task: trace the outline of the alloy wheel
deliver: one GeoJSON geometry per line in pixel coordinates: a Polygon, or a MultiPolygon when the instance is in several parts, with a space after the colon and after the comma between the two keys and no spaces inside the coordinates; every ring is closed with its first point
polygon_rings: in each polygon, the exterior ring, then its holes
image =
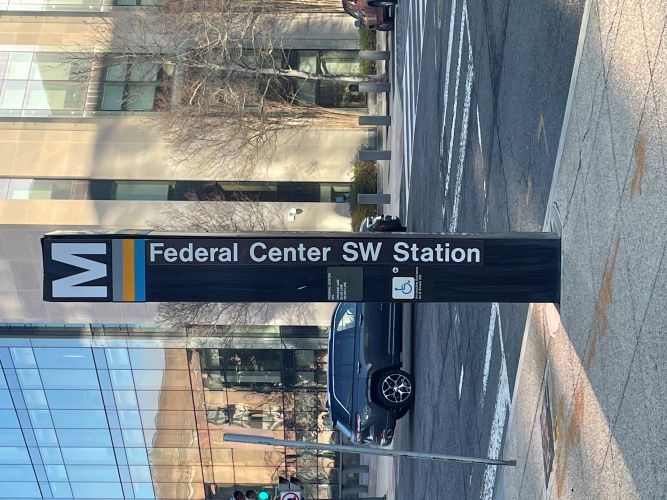
{"type": "Polygon", "coordinates": [[[410,397],[412,392],[412,388],[410,380],[404,375],[400,373],[394,373],[385,377],[382,383],[382,394],[386,400],[392,403],[402,403],[407,401],[410,397]]]}

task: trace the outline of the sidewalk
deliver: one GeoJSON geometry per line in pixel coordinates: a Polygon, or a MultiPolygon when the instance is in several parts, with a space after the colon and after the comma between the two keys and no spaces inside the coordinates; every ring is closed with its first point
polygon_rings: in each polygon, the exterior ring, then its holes
{"type": "Polygon", "coordinates": [[[387,500],[395,500],[395,481],[394,458],[386,456],[366,455],[361,455],[361,463],[366,463],[369,465],[368,482],[368,492],[365,498],[384,498],[387,500]]]}
{"type": "Polygon", "coordinates": [[[391,160],[378,160],[378,192],[390,193],[390,203],[383,206],[381,213],[404,217],[401,204],[403,143],[402,138],[403,130],[401,101],[394,71],[396,57],[393,36],[393,32],[378,33],[377,42],[377,50],[392,50],[392,60],[382,63],[380,71],[388,75],[388,81],[392,83],[392,90],[387,94],[378,94],[376,114],[381,115],[390,115],[392,120],[390,127],[378,127],[378,139],[383,149],[391,150],[391,160]]]}
{"type": "MultiPolygon", "coordinates": [[[[402,216],[401,207],[402,142],[402,111],[400,107],[400,96],[394,80],[395,76],[393,72],[394,62],[393,32],[378,32],[377,43],[377,50],[392,50],[392,60],[385,62],[381,61],[377,70],[381,73],[387,73],[388,81],[392,83],[392,90],[387,94],[378,94],[374,113],[378,115],[390,115],[393,123],[388,127],[378,127],[378,146],[391,151],[391,160],[378,160],[378,192],[391,194],[390,203],[383,206],[381,213],[402,216]]],[[[368,482],[369,490],[366,496],[372,498],[383,497],[387,500],[395,500],[395,469],[393,457],[381,456],[362,456],[362,463],[368,463],[369,467],[368,482]]]]}
{"type": "Polygon", "coordinates": [[[667,2],[658,0],[590,0],[584,43],[580,37],[581,58],[568,105],[551,194],[550,214],[553,221],[561,212],[563,252],[563,287],[560,311],[550,304],[530,307],[503,456],[517,459],[517,466],[500,470],[495,497],[508,499],[563,498],[665,498],[667,487],[667,363],[667,265],[665,261],[667,208],[667,2]]]}

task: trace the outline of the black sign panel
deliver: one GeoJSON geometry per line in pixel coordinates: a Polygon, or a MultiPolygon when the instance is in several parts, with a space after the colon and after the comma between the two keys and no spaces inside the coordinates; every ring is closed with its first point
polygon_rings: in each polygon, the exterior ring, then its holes
{"type": "Polygon", "coordinates": [[[44,300],[51,301],[179,302],[314,302],[333,301],[530,302],[558,302],[560,294],[560,239],[552,233],[524,233],[467,235],[335,233],[316,233],[180,234],[149,232],[144,234],[116,233],[58,233],[46,234],[43,240],[44,274],[44,300]]]}

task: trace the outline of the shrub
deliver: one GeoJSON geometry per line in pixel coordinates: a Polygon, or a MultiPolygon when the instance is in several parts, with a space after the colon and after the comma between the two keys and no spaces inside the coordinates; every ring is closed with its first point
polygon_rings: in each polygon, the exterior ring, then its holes
{"type": "Polygon", "coordinates": [[[377,193],[377,163],[373,161],[355,159],[352,164],[352,177],[351,196],[349,200],[351,217],[351,224],[354,231],[358,230],[359,226],[365,217],[377,214],[376,205],[361,205],[357,203],[357,195],[361,193],[377,193]]]}
{"type": "Polygon", "coordinates": [[[376,46],[375,32],[364,25],[359,28],[359,32],[360,50],[375,50],[376,46]]]}
{"type": "Polygon", "coordinates": [[[369,60],[363,60],[361,61],[360,62],[360,72],[365,75],[375,74],[376,72],[376,65],[375,61],[369,60]]]}

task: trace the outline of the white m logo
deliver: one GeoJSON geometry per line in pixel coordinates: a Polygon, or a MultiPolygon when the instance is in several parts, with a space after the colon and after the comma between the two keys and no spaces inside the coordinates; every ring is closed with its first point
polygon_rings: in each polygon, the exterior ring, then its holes
{"type": "Polygon", "coordinates": [[[77,274],[52,281],[52,297],[57,298],[104,298],[108,296],[107,286],[79,286],[83,283],[106,277],[108,265],[81,257],[77,255],[106,255],[107,245],[103,243],[55,243],[51,245],[52,260],[78,267],[86,270],[77,274]]]}

